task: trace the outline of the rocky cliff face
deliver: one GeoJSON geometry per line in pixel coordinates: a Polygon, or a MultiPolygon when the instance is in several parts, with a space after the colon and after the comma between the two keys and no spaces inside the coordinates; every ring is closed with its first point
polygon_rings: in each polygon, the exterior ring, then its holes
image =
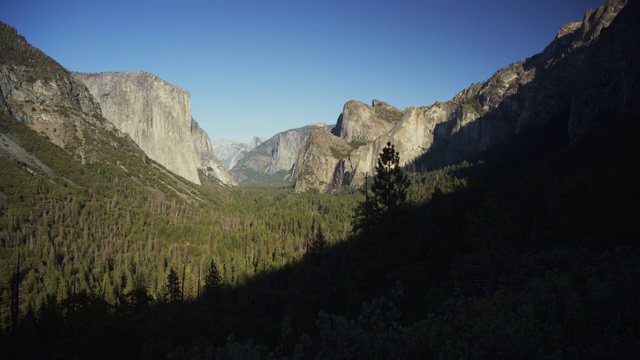
{"type": "Polygon", "coordinates": [[[332,191],[345,184],[358,185],[363,183],[365,174],[372,174],[379,154],[388,142],[392,142],[401,156],[401,166],[426,152],[433,143],[436,131],[445,133],[440,129],[436,130],[436,125],[443,123],[452,118],[459,118],[469,122],[478,116],[476,112],[452,103],[448,104],[438,103],[426,108],[417,108],[413,107],[400,111],[387,104],[374,100],[371,106],[355,101],[346,102],[336,127],[331,131],[321,135],[320,131],[312,136],[301,152],[297,162],[297,171],[294,177],[296,191],[304,191],[309,188],[316,188],[323,192],[332,191]],[[299,178],[304,174],[304,179],[299,178]]]}
{"type": "Polygon", "coordinates": [[[347,142],[369,142],[388,132],[398,121],[402,113],[395,108],[383,102],[376,100],[372,101],[372,107],[365,104],[354,100],[346,103],[343,108],[343,112],[338,119],[337,127],[333,129],[335,134],[347,142]]]}
{"type": "Polygon", "coordinates": [[[586,14],[583,24],[573,35],[579,41],[585,37],[591,42],[598,42],[576,55],[577,61],[584,61],[583,66],[589,70],[578,76],[575,86],[579,91],[569,95],[568,136],[573,139],[592,129],[597,129],[600,124],[614,118],[637,120],[640,116],[640,49],[637,45],[640,34],[640,1],[609,1],[605,6],[586,14]],[[613,20],[613,14],[620,12],[613,20]]]}
{"type": "Polygon", "coordinates": [[[640,35],[637,24],[637,1],[626,6],[627,1],[611,0],[598,9],[589,11],[581,21],[562,26],[557,36],[543,52],[524,61],[516,63],[498,71],[486,82],[472,85],[447,102],[419,108],[411,107],[400,112],[386,104],[376,101],[370,106],[353,101],[347,102],[332,133],[338,140],[322,136],[313,136],[298,161],[298,167],[302,169],[294,179],[295,191],[304,191],[312,186],[327,193],[343,184],[361,185],[365,173],[373,173],[377,156],[388,141],[392,142],[400,153],[403,164],[418,158],[432,168],[471,159],[492,147],[516,136],[526,130],[553,121],[565,127],[565,136],[571,140],[593,126],[597,121],[611,111],[632,113],[633,102],[628,94],[638,94],[638,52],[635,43],[640,35]],[[336,146],[336,141],[343,145],[351,145],[352,150],[337,162],[333,161],[336,156],[310,149],[336,146]]]}
{"type": "Polygon", "coordinates": [[[317,128],[326,128],[326,124],[316,124],[282,132],[265,141],[250,151],[234,166],[230,172],[235,180],[240,183],[286,183],[291,181],[291,176],[293,172],[293,168],[301,148],[306,142],[312,129],[317,128]]]}
{"type": "Polygon", "coordinates": [[[266,140],[266,138],[254,136],[250,143],[241,143],[237,141],[224,139],[216,139],[212,144],[214,152],[216,156],[227,170],[231,170],[238,162],[243,157],[249,152],[266,140]]]}
{"type": "MultiPolygon", "coordinates": [[[[42,158],[42,153],[48,153],[55,147],[40,141],[33,141],[33,136],[25,136],[24,128],[14,122],[21,122],[71,155],[74,159],[83,164],[102,164],[95,167],[89,166],[80,171],[101,175],[102,179],[111,178],[112,174],[100,174],[100,169],[116,169],[117,174],[124,175],[139,186],[138,190],[148,190],[151,197],[161,199],[167,196],[178,196],[190,203],[206,201],[194,185],[182,180],[150,160],[141,148],[125,133],[121,131],[101,115],[101,109],[85,85],[51,58],[32,46],[12,28],[0,22],[0,102],[0,140],[2,144],[0,156],[14,159],[29,173],[34,176],[45,175],[53,182],[63,181],[65,185],[80,191],[85,179],[70,179],[66,169],[69,164],[57,157],[42,158]]],[[[108,182],[118,183],[118,175],[108,182]]],[[[6,196],[0,193],[0,202],[6,196]]],[[[71,174],[80,175],[72,169],[71,174]]]]}
{"type": "Polygon", "coordinates": [[[128,134],[145,152],[148,156],[175,173],[199,185],[198,169],[208,170],[224,183],[231,184],[231,177],[216,159],[208,137],[192,118],[191,114],[189,92],[170,84],[155,76],[144,72],[133,71],[92,74],[74,73],[76,78],[83,82],[100,105],[103,115],[122,131],[128,134]]]}
{"type": "Polygon", "coordinates": [[[308,141],[300,150],[296,166],[293,170],[293,177],[295,180],[296,189],[308,189],[312,188],[319,189],[323,191],[331,191],[340,187],[345,181],[344,176],[349,172],[345,167],[348,161],[345,157],[352,149],[350,145],[340,138],[323,129],[313,129],[310,134],[308,141]]]}
{"type": "Polygon", "coordinates": [[[71,73],[39,50],[29,45],[23,37],[18,35],[16,30],[0,22],[3,50],[0,54],[0,111],[5,112],[18,121],[25,123],[32,129],[49,139],[53,143],[71,153],[83,163],[98,161],[105,148],[96,145],[103,142],[113,146],[120,146],[131,140],[102,117],[100,108],[84,84],[73,77],[71,73]]]}
{"type": "Polygon", "coordinates": [[[231,185],[235,185],[235,183],[228,171],[224,167],[215,155],[211,141],[208,135],[193,118],[191,124],[191,133],[196,155],[198,155],[198,169],[203,172],[206,176],[215,178],[224,184],[231,185]]]}

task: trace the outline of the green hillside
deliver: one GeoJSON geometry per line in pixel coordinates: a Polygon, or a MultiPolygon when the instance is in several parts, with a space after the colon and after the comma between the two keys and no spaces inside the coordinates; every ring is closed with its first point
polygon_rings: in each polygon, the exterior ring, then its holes
{"type": "MultiPolygon", "coordinates": [[[[567,135],[569,116],[564,114],[536,127],[523,128],[516,136],[467,161],[443,168],[430,168],[430,152],[402,169],[410,181],[406,201],[393,202],[394,206],[370,206],[383,187],[355,189],[344,187],[331,196],[312,191],[297,195],[289,186],[225,188],[202,174],[202,186],[192,184],[150,160],[130,138],[122,134],[97,113],[88,114],[73,100],[83,89],[55,86],[66,98],[65,109],[52,105],[57,99],[35,103],[31,98],[0,101],[0,354],[7,359],[112,359],[116,358],[221,359],[332,359],[589,358],[632,359],[640,352],[640,252],[635,209],[640,200],[637,138],[640,134],[640,110],[615,85],[600,81],[606,107],[583,133],[570,141],[567,135]],[[51,115],[44,120],[24,114],[51,115]],[[625,104],[624,111],[615,111],[614,104],[625,104]]],[[[55,66],[58,84],[71,84],[68,72],[20,38],[13,29],[2,25],[0,68],[15,70],[14,90],[27,83],[30,69],[55,66]]],[[[622,29],[637,29],[638,3],[633,3],[622,29]]],[[[626,80],[630,96],[638,93],[638,83],[626,80]]],[[[603,47],[600,51],[612,57],[616,52],[603,47]]],[[[385,180],[384,170],[378,170],[377,178],[385,180]]],[[[636,72],[621,77],[637,78],[636,72]]]]}
{"type": "MultiPolygon", "coordinates": [[[[186,358],[193,354],[205,358],[210,353],[242,359],[251,354],[293,357],[300,353],[333,358],[382,354],[423,358],[428,355],[500,357],[596,353],[604,357],[625,357],[638,349],[637,302],[640,260],[630,208],[640,198],[632,184],[640,180],[637,170],[622,170],[626,156],[638,155],[631,149],[638,126],[630,127],[624,137],[593,136],[575,144],[538,152],[525,140],[512,154],[521,163],[509,167],[501,152],[487,155],[484,161],[413,175],[407,206],[402,212],[365,222],[360,232],[351,232],[355,205],[364,198],[361,193],[346,190],[337,195],[295,194],[288,188],[185,188],[160,168],[133,157],[121,167],[104,163],[83,166],[40,136],[4,117],[2,132],[31,150],[54,174],[45,175],[25,164],[2,157],[2,221],[3,347],[20,358],[62,358],[165,357],[186,358]],[[12,279],[19,279],[17,333],[12,330],[12,279]],[[329,245],[319,254],[307,252],[307,243],[317,237],[320,228],[329,245]],[[213,291],[204,284],[212,259],[222,279],[213,291]],[[172,268],[176,272],[179,298],[170,298],[172,268]],[[601,218],[585,228],[584,218],[601,218]],[[585,194],[599,194],[588,201],[585,194]],[[611,154],[621,162],[608,161],[611,154]]],[[[611,127],[605,135],[617,134],[619,129],[611,127]]]]}

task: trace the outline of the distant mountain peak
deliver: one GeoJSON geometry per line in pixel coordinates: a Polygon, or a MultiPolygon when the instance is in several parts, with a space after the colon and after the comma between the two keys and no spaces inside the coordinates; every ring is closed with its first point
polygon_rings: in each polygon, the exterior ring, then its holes
{"type": "Polygon", "coordinates": [[[225,168],[229,171],[249,152],[261,144],[267,138],[260,136],[254,136],[249,143],[243,143],[236,140],[218,139],[213,142],[213,151],[225,168]]]}
{"type": "Polygon", "coordinates": [[[247,153],[248,152],[259,146],[261,144],[267,139],[266,137],[258,136],[254,136],[251,141],[247,144],[246,149],[247,153]]]}
{"type": "Polygon", "coordinates": [[[281,184],[290,183],[292,179],[293,169],[297,159],[300,148],[305,144],[310,133],[313,129],[320,128],[328,128],[323,122],[281,132],[268,139],[263,140],[254,136],[254,140],[260,140],[260,143],[253,147],[248,146],[244,148],[244,152],[238,161],[232,167],[230,171],[235,181],[239,183],[248,183],[255,184],[274,183],[281,184]]]}

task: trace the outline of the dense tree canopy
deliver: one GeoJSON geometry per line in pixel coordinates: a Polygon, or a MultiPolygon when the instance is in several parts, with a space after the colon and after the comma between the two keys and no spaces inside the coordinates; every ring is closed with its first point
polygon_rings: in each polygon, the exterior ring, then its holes
{"type": "MultiPolygon", "coordinates": [[[[211,184],[191,187],[166,176],[161,168],[147,159],[129,158],[115,147],[110,160],[83,165],[39,135],[13,122],[2,121],[0,130],[22,144],[52,170],[51,176],[28,164],[0,156],[0,329],[3,354],[15,349],[16,358],[166,358],[185,358],[257,354],[264,357],[353,357],[380,354],[391,357],[515,357],[580,357],[589,354],[619,358],[638,353],[638,251],[629,209],[640,200],[632,185],[640,180],[637,171],[610,161],[636,152],[631,129],[626,140],[572,145],[572,152],[555,157],[533,151],[511,152],[522,164],[514,169],[489,162],[465,163],[428,172],[404,174],[391,184],[409,184],[403,193],[382,185],[379,197],[369,188],[370,204],[376,198],[382,216],[373,216],[366,224],[369,231],[351,231],[355,205],[366,203],[366,195],[345,188],[333,196],[311,192],[296,195],[290,188],[224,188],[211,184]],[[607,154],[582,155],[580,148],[609,150],[607,154]],[[589,233],[581,229],[585,218],[598,220],[589,233]],[[601,227],[609,226],[611,236],[603,237],[601,227]],[[394,205],[386,193],[404,201],[394,205]],[[611,175],[624,167],[625,177],[611,175]],[[599,196],[584,200],[585,191],[599,196]]],[[[389,144],[382,168],[380,179],[393,179],[400,157],[389,144]]]]}

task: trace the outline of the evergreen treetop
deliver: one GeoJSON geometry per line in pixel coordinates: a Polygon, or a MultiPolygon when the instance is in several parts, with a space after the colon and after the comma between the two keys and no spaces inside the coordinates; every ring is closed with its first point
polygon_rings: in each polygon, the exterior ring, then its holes
{"type": "Polygon", "coordinates": [[[395,212],[401,209],[406,204],[408,189],[410,185],[410,181],[400,166],[400,153],[395,151],[395,146],[388,142],[379,155],[375,169],[376,173],[373,177],[373,181],[369,194],[368,176],[366,180],[363,191],[365,194],[365,201],[361,203],[356,211],[356,227],[360,227],[372,219],[379,217],[386,213],[395,212]]]}

